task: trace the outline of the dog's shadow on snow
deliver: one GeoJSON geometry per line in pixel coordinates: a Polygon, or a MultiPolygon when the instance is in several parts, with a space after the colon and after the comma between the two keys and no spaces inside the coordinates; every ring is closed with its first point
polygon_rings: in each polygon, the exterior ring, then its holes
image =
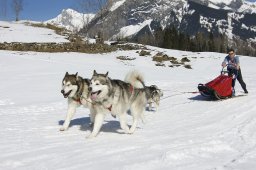
{"type": "Polygon", "coordinates": [[[196,95],[198,96],[195,96],[187,99],[194,101],[214,101],[214,99],[210,97],[205,97],[201,95],[196,95]]]}
{"type": "MultiPolygon", "coordinates": [[[[90,128],[90,118],[88,117],[84,117],[82,118],[78,118],[71,120],[69,127],[70,128],[74,126],[80,126],[80,129],[85,131],[86,130],[90,128]]],[[[57,123],[61,126],[64,124],[64,120],[61,120],[57,123]]]]}
{"type": "Polygon", "coordinates": [[[122,131],[120,127],[120,124],[118,120],[111,120],[109,121],[104,121],[104,125],[103,123],[101,130],[100,131],[104,132],[108,132],[122,134],[126,134],[123,132],[122,131]]]}
{"type": "MultiPolygon", "coordinates": [[[[90,122],[90,118],[88,117],[84,117],[82,118],[78,118],[71,120],[69,127],[70,128],[72,128],[74,126],[80,126],[80,130],[82,131],[86,131],[88,130],[92,131],[93,128],[92,127],[90,122]]],[[[110,121],[104,121],[104,122],[101,128],[100,132],[109,132],[114,133],[125,134],[119,131],[121,128],[120,129],[120,124],[118,120],[112,120],[110,121]]],[[[61,127],[64,124],[64,120],[60,120],[58,123],[61,127]]]]}

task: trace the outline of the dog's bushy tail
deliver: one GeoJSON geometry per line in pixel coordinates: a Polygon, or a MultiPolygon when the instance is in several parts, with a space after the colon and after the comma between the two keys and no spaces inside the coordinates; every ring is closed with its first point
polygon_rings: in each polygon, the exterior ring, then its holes
{"type": "Polygon", "coordinates": [[[136,88],[144,88],[145,86],[144,78],[142,74],[137,70],[133,70],[129,72],[128,72],[126,76],[124,81],[128,83],[129,83],[136,88]]]}

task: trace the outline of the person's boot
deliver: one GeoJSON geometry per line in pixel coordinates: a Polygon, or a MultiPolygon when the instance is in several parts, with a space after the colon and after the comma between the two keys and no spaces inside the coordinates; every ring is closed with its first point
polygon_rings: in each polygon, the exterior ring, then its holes
{"type": "Polygon", "coordinates": [[[235,96],[235,88],[232,88],[232,96],[235,96]]]}
{"type": "Polygon", "coordinates": [[[246,90],[245,88],[244,93],[248,94],[247,88],[246,90]]]}

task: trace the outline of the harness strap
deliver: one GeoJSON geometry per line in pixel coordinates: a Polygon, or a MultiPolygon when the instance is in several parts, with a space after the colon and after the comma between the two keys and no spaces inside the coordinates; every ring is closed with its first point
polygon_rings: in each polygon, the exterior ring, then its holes
{"type": "Polygon", "coordinates": [[[80,99],[81,102],[81,98],[87,102],[93,104],[91,105],[95,105],[96,104],[90,101],[86,98],[83,96],[81,96],[80,99]]]}
{"type": "Polygon", "coordinates": [[[130,92],[133,93],[134,89],[134,88],[131,84],[130,86],[130,92]]]}

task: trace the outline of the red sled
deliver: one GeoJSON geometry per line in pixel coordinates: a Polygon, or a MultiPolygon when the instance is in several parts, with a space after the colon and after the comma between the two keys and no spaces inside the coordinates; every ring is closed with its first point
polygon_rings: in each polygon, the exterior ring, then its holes
{"type": "Polygon", "coordinates": [[[228,71],[224,71],[222,70],[220,75],[218,77],[211,81],[205,84],[201,84],[201,82],[198,86],[198,89],[202,96],[209,97],[210,97],[220,100],[218,99],[223,99],[232,97],[232,81],[233,77],[229,75],[228,76],[228,71]]]}

